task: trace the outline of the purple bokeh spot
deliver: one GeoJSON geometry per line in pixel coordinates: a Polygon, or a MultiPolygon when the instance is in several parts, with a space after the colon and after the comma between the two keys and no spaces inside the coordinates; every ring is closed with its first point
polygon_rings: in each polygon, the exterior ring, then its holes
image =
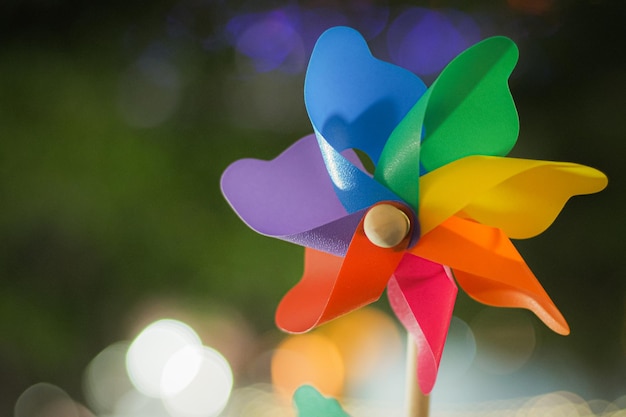
{"type": "Polygon", "coordinates": [[[253,15],[231,22],[236,35],[235,47],[242,54],[250,58],[256,71],[263,72],[274,70],[280,67],[287,72],[297,72],[302,70],[306,63],[306,59],[301,39],[289,14],[281,10],[277,10],[266,13],[253,15]]]}
{"type": "Polygon", "coordinates": [[[480,39],[480,34],[477,26],[469,16],[457,11],[438,11],[421,8],[410,8],[396,18],[389,28],[387,35],[387,43],[390,55],[393,62],[422,76],[427,76],[439,73],[453,58],[469,46],[480,39]]]}
{"type": "Polygon", "coordinates": [[[315,44],[322,33],[328,29],[335,26],[342,26],[349,25],[348,19],[339,11],[329,8],[315,8],[313,9],[304,9],[300,11],[300,24],[299,28],[307,53],[307,59],[309,58],[315,44]]]}
{"type": "Polygon", "coordinates": [[[290,73],[303,72],[317,39],[324,31],[334,26],[349,26],[358,29],[366,39],[371,39],[380,34],[387,24],[389,16],[389,8],[375,3],[370,0],[353,0],[331,7],[303,7],[293,4],[264,12],[240,14],[230,19],[225,28],[225,34],[230,44],[234,46],[239,53],[249,58],[255,70],[261,72],[276,70],[290,73]]]}
{"type": "Polygon", "coordinates": [[[369,0],[353,0],[347,3],[350,5],[350,26],[360,32],[366,40],[370,40],[379,35],[385,28],[388,22],[390,12],[386,1],[380,1],[375,3],[369,0]]]}
{"type": "Polygon", "coordinates": [[[463,48],[465,49],[478,42],[483,38],[481,31],[481,27],[474,17],[460,11],[452,9],[448,9],[446,13],[448,18],[459,32],[465,41],[465,45],[463,48]]]}

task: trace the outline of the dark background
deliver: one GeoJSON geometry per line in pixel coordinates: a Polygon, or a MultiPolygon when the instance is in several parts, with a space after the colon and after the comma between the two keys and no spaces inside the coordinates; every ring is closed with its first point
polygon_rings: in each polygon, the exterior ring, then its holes
{"type": "MultiPolygon", "coordinates": [[[[93,356],[110,343],[131,337],[133,313],[149,300],[167,300],[194,310],[235,309],[260,333],[273,331],[273,311],[283,293],[296,281],[301,269],[301,248],[255,235],[239,221],[219,194],[219,175],[230,162],[242,157],[271,158],[310,130],[302,98],[303,72],[277,70],[259,73],[232,46],[226,24],[236,16],[283,6],[288,2],[166,1],[3,1],[0,6],[0,414],[8,416],[19,394],[35,382],[46,381],[59,385],[80,401],[82,372],[93,356]],[[259,118],[257,113],[267,106],[286,116],[259,118]],[[151,58],[159,62],[157,75],[150,68],[151,58]]],[[[520,113],[521,135],[513,156],[578,162],[601,169],[609,176],[609,186],[602,194],[573,198],[551,228],[539,237],[518,243],[521,252],[571,325],[572,334],[564,339],[540,327],[542,343],[579,358],[591,375],[594,394],[610,399],[626,393],[626,281],[624,204],[626,141],[626,9],[622,1],[501,1],[472,2],[448,1],[379,3],[391,18],[409,5],[445,9],[454,8],[483,17],[482,36],[504,34],[517,41],[522,57],[510,84],[520,113]]],[[[454,314],[468,320],[483,307],[461,295],[454,314]]],[[[339,2],[299,2],[301,8],[339,8],[339,2]]],[[[349,16],[361,2],[342,2],[341,11],[349,16]]]]}

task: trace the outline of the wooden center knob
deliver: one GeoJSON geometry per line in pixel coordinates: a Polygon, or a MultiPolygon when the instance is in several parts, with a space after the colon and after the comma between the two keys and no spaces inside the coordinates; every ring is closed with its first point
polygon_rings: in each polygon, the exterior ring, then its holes
{"type": "Polygon", "coordinates": [[[375,245],[384,248],[390,248],[394,247],[404,240],[410,230],[410,221],[407,215],[401,210],[390,204],[380,204],[371,208],[364,217],[364,231],[369,240],[375,245]]]}

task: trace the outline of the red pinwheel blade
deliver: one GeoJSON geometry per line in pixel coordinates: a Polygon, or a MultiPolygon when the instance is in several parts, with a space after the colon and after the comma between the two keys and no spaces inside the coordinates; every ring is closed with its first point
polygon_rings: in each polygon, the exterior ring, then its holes
{"type": "Polygon", "coordinates": [[[390,304],[396,315],[411,335],[417,346],[418,357],[417,362],[417,373],[420,389],[426,394],[430,393],[435,382],[453,310],[457,292],[457,288],[448,268],[444,266],[407,253],[401,261],[388,285],[387,292],[390,304]]]}
{"type": "Polygon", "coordinates": [[[411,253],[448,266],[452,269],[459,285],[473,298],[480,302],[490,305],[502,307],[516,307],[525,308],[532,311],[550,328],[557,333],[565,335],[569,333],[569,327],[561,314],[509,239],[501,230],[454,216],[422,237],[416,246],[410,249],[411,253]]]}
{"type": "Polygon", "coordinates": [[[363,220],[361,220],[344,258],[308,248],[305,252],[304,273],[299,283],[288,292],[281,301],[276,312],[276,323],[279,328],[289,333],[303,333],[317,326],[379,299],[404,253],[409,241],[409,236],[396,247],[387,249],[376,246],[370,242],[363,230],[363,220]]]}

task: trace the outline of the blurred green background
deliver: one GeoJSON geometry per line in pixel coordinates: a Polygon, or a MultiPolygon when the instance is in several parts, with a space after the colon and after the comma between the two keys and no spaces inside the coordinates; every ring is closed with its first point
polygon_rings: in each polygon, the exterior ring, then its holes
{"type": "MultiPolygon", "coordinates": [[[[89,361],[108,344],[132,337],[137,313],[147,304],[173,303],[191,311],[234,310],[260,334],[274,333],[273,312],[281,296],[297,281],[301,270],[301,248],[256,235],[237,218],[220,195],[218,178],[228,163],[243,157],[272,158],[297,139],[311,131],[302,100],[303,71],[255,71],[247,58],[235,49],[227,34],[227,23],[236,16],[297,3],[192,0],[144,2],[121,1],[5,0],[0,8],[0,414],[9,416],[19,394],[35,382],[52,381],[80,400],[82,373],[89,361]]],[[[626,141],[626,8],[622,1],[495,1],[467,2],[442,0],[426,2],[382,2],[389,19],[408,6],[457,9],[478,17],[482,36],[506,34],[518,42],[522,57],[510,85],[520,113],[521,135],[513,156],[580,162],[603,170],[609,176],[609,186],[602,194],[573,198],[549,231],[517,246],[572,327],[572,334],[565,339],[537,326],[543,346],[562,353],[554,358],[575,357],[588,373],[592,394],[612,398],[626,393],[626,281],[624,204],[626,141]]],[[[454,314],[468,321],[484,308],[461,294],[454,314]]],[[[299,7],[340,7],[348,15],[364,2],[300,2],[299,7]]]]}

